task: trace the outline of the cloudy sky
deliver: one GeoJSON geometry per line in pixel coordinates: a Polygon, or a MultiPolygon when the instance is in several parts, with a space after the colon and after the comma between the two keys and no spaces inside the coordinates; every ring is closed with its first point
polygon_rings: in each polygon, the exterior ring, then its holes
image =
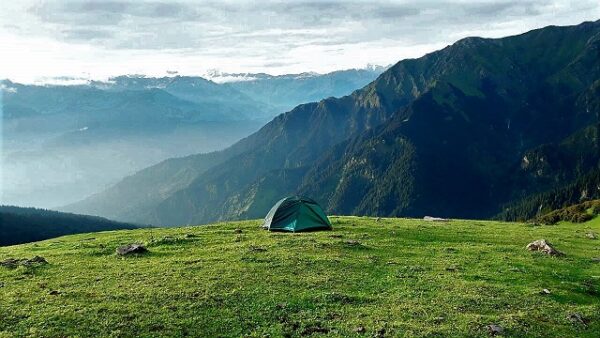
{"type": "Polygon", "coordinates": [[[181,74],[201,75],[212,69],[228,72],[265,72],[276,74],[310,71],[325,72],[340,69],[363,67],[368,64],[386,65],[438,49],[467,36],[502,37],[549,25],[566,25],[600,19],[600,2],[596,0],[524,0],[474,1],[452,0],[390,1],[379,0],[363,1],[182,1],[21,1],[3,1],[0,5],[0,77],[25,82],[60,76],[98,78],[121,74],[163,75],[168,71],[177,71],[181,74]]]}

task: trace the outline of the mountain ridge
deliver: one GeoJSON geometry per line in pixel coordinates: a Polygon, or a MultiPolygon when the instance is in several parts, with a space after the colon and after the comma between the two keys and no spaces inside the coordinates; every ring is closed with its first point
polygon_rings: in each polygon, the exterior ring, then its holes
{"type": "MultiPolygon", "coordinates": [[[[300,192],[316,197],[330,212],[348,214],[377,214],[383,216],[415,216],[432,213],[453,217],[490,217],[498,211],[499,205],[515,198],[505,187],[514,183],[512,176],[526,175],[518,170],[522,152],[544,144],[559,142],[597,119],[597,113],[584,95],[592,92],[600,70],[597,57],[600,22],[589,22],[576,26],[543,28],[515,36],[498,39],[468,38],[420,58],[399,61],[367,86],[339,99],[332,98],[299,106],[287,113],[280,115],[247,139],[248,150],[215,165],[193,179],[189,184],[138,216],[153,223],[172,225],[257,216],[278,195],[300,192]],[[280,189],[259,182],[281,182],[291,170],[297,182],[284,184],[280,189]],[[460,205],[452,195],[461,192],[467,202],[460,205]],[[261,186],[266,189],[264,201],[257,191],[261,186]],[[376,142],[380,135],[390,147],[376,142]],[[319,170],[319,160],[327,175],[319,170]]],[[[523,194],[537,193],[533,184],[528,183],[523,194]]]]}
{"type": "Polygon", "coordinates": [[[113,221],[100,217],[65,213],[49,210],[34,208],[25,208],[13,206],[0,205],[0,246],[6,246],[38,241],[61,236],[82,233],[128,229],[137,229],[144,226],[113,221]]]}

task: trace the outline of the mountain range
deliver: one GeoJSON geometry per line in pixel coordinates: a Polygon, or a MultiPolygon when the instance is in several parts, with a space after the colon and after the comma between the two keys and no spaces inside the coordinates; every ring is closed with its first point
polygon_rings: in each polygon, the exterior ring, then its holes
{"type": "Polygon", "coordinates": [[[344,96],[365,85],[372,81],[389,67],[377,66],[370,66],[366,68],[337,71],[322,75],[311,73],[290,74],[275,76],[267,74],[220,74],[211,78],[216,81],[220,79],[227,80],[226,84],[247,95],[259,101],[275,107],[280,112],[288,111],[301,103],[318,101],[324,98],[344,96]],[[237,79],[241,81],[232,81],[237,79]]]}
{"type": "Polygon", "coordinates": [[[313,197],[333,214],[421,217],[425,215],[468,218],[504,217],[518,219],[544,208],[531,202],[543,195],[561,204],[560,193],[566,189],[576,195],[575,199],[586,199],[598,194],[598,189],[580,191],[569,187],[600,169],[599,133],[600,95],[600,21],[565,27],[552,26],[501,39],[467,38],[420,58],[400,61],[369,84],[347,96],[300,105],[276,117],[256,132],[222,151],[168,160],[143,170],[104,191],[64,209],[73,211],[101,215],[121,220],[168,225],[203,223],[219,220],[262,217],[280,196],[297,193],[313,197]]]}
{"type": "Polygon", "coordinates": [[[80,200],[117,182],[125,176],[168,158],[222,149],[257,130],[268,120],[288,107],[311,100],[319,93],[324,97],[344,94],[371,81],[380,73],[375,68],[367,70],[349,70],[328,74],[312,74],[305,76],[264,76],[237,88],[235,83],[220,84],[200,77],[178,76],[156,78],[132,75],[75,85],[24,85],[5,80],[0,83],[2,102],[2,154],[3,172],[2,203],[50,208],[80,200]],[[289,95],[273,104],[268,96],[260,97],[252,95],[252,85],[267,87],[275,94],[294,89],[294,95],[289,95]],[[247,93],[240,87],[249,88],[247,93]]]}

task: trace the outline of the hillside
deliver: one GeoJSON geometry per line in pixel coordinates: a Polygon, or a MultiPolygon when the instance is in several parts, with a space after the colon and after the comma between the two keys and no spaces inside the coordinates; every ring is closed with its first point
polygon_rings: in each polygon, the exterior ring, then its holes
{"type": "MultiPolygon", "coordinates": [[[[401,61],[386,71],[372,83],[348,96],[301,105],[277,117],[254,134],[219,154],[220,161],[206,163],[183,187],[165,194],[155,191],[153,195],[161,197],[144,208],[115,212],[111,205],[124,205],[125,199],[112,193],[120,188],[121,183],[80,203],[67,207],[67,210],[105,215],[123,220],[169,225],[203,223],[218,220],[252,218],[263,215],[280,196],[298,193],[313,197],[331,212],[342,214],[392,216],[423,216],[429,214],[451,217],[490,218],[504,211],[507,206],[555,189],[561,189],[600,167],[598,144],[600,60],[600,21],[565,27],[547,27],[516,36],[499,39],[468,38],[421,58],[401,61]]],[[[153,178],[171,186],[171,177],[163,176],[157,168],[149,168],[153,178]]]]}
{"type": "Polygon", "coordinates": [[[5,246],[38,241],[42,240],[71,234],[126,229],[134,229],[140,227],[137,225],[113,221],[100,217],[71,214],[47,210],[31,208],[23,208],[11,206],[0,206],[0,246],[5,246]]]}
{"type": "Polygon", "coordinates": [[[597,241],[585,238],[586,231],[600,232],[600,222],[544,226],[484,221],[425,222],[421,220],[332,217],[334,231],[307,233],[270,233],[258,228],[260,221],[227,223],[211,226],[159,229],[144,229],[75,235],[31,244],[0,248],[0,259],[44,257],[50,264],[12,269],[0,266],[0,337],[29,336],[59,337],[138,336],[278,336],[479,336],[488,336],[488,325],[501,325],[505,336],[554,337],[596,337],[600,329],[600,267],[597,241]],[[546,238],[567,255],[563,257],[553,257],[524,250],[528,242],[546,238]],[[125,258],[115,256],[115,247],[134,242],[146,243],[149,253],[125,258]]]}

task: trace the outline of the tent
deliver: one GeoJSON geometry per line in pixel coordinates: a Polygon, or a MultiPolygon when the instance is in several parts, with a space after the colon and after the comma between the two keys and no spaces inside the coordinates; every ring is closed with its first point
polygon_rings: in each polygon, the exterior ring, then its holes
{"type": "Polygon", "coordinates": [[[328,230],[332,228],[331,224],[323,210],[314,200],[305,197],[297,196],[293,196],[284,198],[277,202],[271,209],[265,218],[263,228],[273,231],[289,231],[294,232],[320,230],[328,230]]]}

